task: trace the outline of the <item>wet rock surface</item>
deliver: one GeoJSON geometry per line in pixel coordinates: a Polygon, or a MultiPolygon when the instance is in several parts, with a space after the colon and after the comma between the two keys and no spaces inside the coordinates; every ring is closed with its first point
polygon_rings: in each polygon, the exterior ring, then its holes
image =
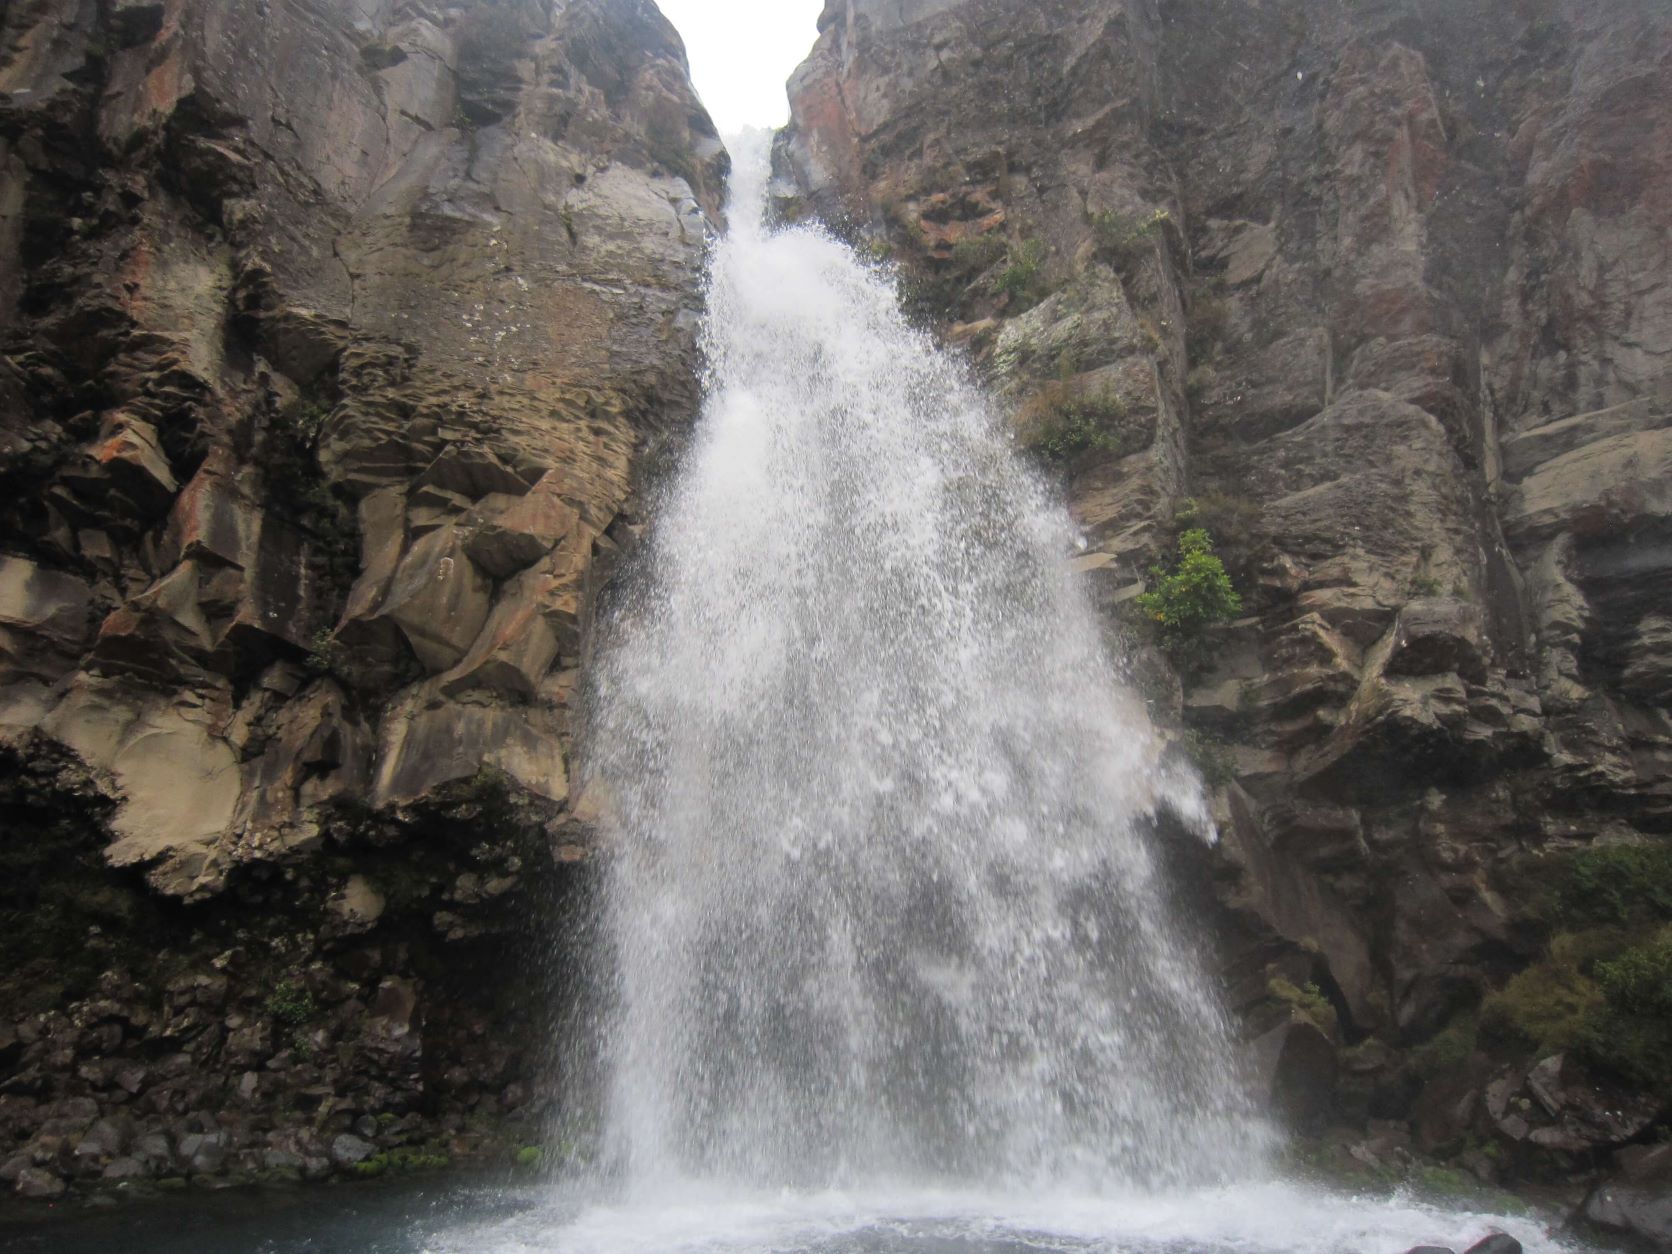
{"type": "MultiPolygon", "coordinates": [[[[818,216],[899,270],[909,309],[969,355],[1012,409],[1018,441],[1062,484],[1088,545],[1075,564],[1129,650],[1153,712],[1178,730],[1215,790],[1222,840],[1212,867],[1183,860],[1177,874],[1214,892],[1195,907],[1217,939],[1258,1072],[1297,1123],[1391,1124],[1473,1181],[1595,1182],[1623,1148],[1652,1139],[1672,1107],[1666,1007],[1626,991],[1626,970],[1657,971],[1672,899],[1672,721],[1664,682],[1669,601],[1665,443],[1672,421],[1671,68],[1672,17],[1654,4],[1259,4],[964,0],[919,6],[828,0],[817,46],[791,82],[793,122],[776,149],[778,207],[786,217],[818,216]],[[1184,528],[1207,527],[1245,604],[1240,620],[1206,630],[1189,664],[1166,665],[1135,607],[1184,528]],[[1618,883],[1617,910],[1574,904],[1599,883],[1618,883]]],[[[1625,1192],[1595,1195],[1593,1210],[1625,1226],[1625,1192]]]]}
{"type": "Polygon", "coordinates": [[[0,1161],[7,1189],[33,1199],[108,1183],[359,1174],[461,1156],[543,1116],[545,943],[588,840],[568,794],[573,699],[594,595],[635,523],[635,465],[692,417],[702,254],[719,210],[727,157],[689,83],[680,40],[651,4],[611,0],[318,4],[310,0],[83,4],[31,0],[0,11],[0,810],[5,969],[0,975],[0,1161]]]}

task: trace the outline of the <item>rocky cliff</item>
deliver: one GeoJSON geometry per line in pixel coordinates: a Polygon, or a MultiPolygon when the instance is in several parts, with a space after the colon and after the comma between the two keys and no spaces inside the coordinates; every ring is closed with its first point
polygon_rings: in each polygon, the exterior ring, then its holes
{"type": "Polygon", "coordinates": [[[584,807],[569,792],[570,706],[592,592],[632,522],[635,458],[694,410],[701,260],[728,165],[671,28],[648,0],[17,0],[0,8],[0,927],[0,1177],[26,1195],[53,1196],[72,1181],[360,1170],[472,1150],[496,1120],[536,1117],[529,1081],[540,1066],[544,934],[586,840],[584,807]]]}
{"type": "MultiPolygon", "coordinates": [[[[788,215],[814,213],[899,270],[910,303],[1012,401],[1018,438],[1061,480],[1089,546],[1077,565],[1138,659],[1133,675],[1215,784],[1224,840],[1214,865],[1180,870],[1216,887],[1199,920],[1221,944],[1228,986],[1279,1092],[1300,1121],[1371,1127],[1357,1160],[1392,1167],[1413,1143],[1482,1177],[1584,1183],[1620,1146],[1654,1141],[1672,1098],[1672,716],[1672,15],[1658,3],[1455,0],[828,0],[817,47],[791,83],[794,122],[779,144],[779,201],[788,215]],[[1182,530],[1206,528],[1244,598],[1243,616],[1162,659],[1136,606],[1182,530]]],[[[1647,1169],[1636,1159],[1621,1196],[1648,1197],[1647,1169]]],[[[1629,1227],[1628,1205],[1592,1199],[1597,1215],[1629,1227]]]]}
{"type": "MultiPolygon", "coordinates": [[[[727,166],[669,26],[642,0],[12,0],[0,14],[0,1178],[30,1197],[96,1182],[373,1173],[468,1152],[544,1117],[551,1076],[547,936],[562,933],[591,805],[569,794],[572,704],[595,594],[636,527],[635,478],[694,408],[701,257],[727,166]]],[[[1210,862],[1181,855],[1176,874],[1277,1098],[1303,1127],[1345,1126],[1344,1163],[1404,1172],[1412,1150],[1452,1160],[1463,1177],[1576,1189],[1596,1221],[1649,1233],[1664,1221],[1672,1009],[1672,18],[1652,0],[829,0],[779,151],[783,211],[818,215],[898,272],[912,310],[968,355],[1014,414],[1017,439],[1061,483],[1088,541],[1077,563],[1153,708],[1213,784],[1224,839],[1210,862]],[[1243,599],[1242,617],[1183,638],[1158,636],[1139,602],[1187,529],[1207,530],[1243,599]]]]}

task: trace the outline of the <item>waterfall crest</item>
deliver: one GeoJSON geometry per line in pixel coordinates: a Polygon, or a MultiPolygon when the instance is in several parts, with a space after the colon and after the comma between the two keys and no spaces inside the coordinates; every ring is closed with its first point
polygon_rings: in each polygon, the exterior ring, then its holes
{"type": "Polygon", "coordinates": [[[1068,566],[1076,539],[1061,504],[1012,449],[1004,424],[960,368],[904,320],[888,279],[817,228],[763,226],[768,157],[760,141],[738,153],[730,233],[713,251],[706,332],[707,404],[691,450],[661,505],[641,567],[606,622],[595,679],[588,785],[606,800],[606,919],[617,972],[609,1051],[608,1145],[634,1181],[695,1178],[774,1186],[845,1184],[877,1179],[1124,1187],[1225,1179],[1257,1159],[1263,1133],[1235,1079],[1229,1035],[1157,869],[1151,818],[1164,807],[1206,826],[1199,786],[1160,765],[1160,744],[1068,566]]]}

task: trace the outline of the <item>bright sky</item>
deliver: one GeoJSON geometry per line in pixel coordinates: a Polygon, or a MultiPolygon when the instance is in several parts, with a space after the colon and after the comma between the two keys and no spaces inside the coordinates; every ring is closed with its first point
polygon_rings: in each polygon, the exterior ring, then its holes
{"type": "Polygon", "coordinates": [[[696,88],[722,135],[731,135],[745,126],[776,128],[789,120],[785,85],[791,73],[808,54],[817,38],[816,24],[823,0],[657,0],[659,7],[680,31],[686,45],[696,88]]]}

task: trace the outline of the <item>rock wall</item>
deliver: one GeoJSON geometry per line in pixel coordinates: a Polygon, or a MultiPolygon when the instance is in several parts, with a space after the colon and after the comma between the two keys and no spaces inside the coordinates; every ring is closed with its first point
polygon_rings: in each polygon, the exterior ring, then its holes
{"type": "MultiPolygon", "coordinates": [[[[1228,988],[1264,1056],[1302,1119],[1390,1120],[1369,1159],[1419,1148],[1461,1154],[1481,1176],[1577,1178],[1666,1117],[1667,1007],[1625,1018],[1657,1043],[1609,1070],[1572,1034],[1527,1032],[1515,991],[1555,972],[1585,999],[1614,995],[1597,955],[1626,943],[1618,932],[1571,961],[1550,933],[1579,928],[1548,905],[1580,871],[1651,865],[1647,897],[1672,893],[1672,214],[1672,15],[1658,3],[1257,0],[828,0],[817,47],[791,83],[794,123],[780,142],[778,196],[787,215],[816,214],[898,268],[909,301],[1012,400],[1018,436],[1060,477],[1089,546],[1078,567],[1137,656],[1133,675],[1215,782],[1224,840],[1212,875],[1218,903],[1201,920],[1223,943],[1228,988]],[[1245,599],[1244,617],[1208,636],[1206,667],[1168,668],[1149,646],[1134,602],[1184,526],[1207,526],[1245,599]],[[1529,1065],[1554,1056],[1562,1082],[1528,1079],[1529,1065]]],[[[1667,897],[1612,920],[1664,957],[1667,897]]]]}
{"type": "Polygon", "coordinates": [[[632,526],[637,458],[692,415],[702,259],[728,161],[689,80],[680,40],[648,0],[20,0],[0,9],[0,837],[0,1179],[41,1197],[82,1181],[361,1170],[472,1150],[497,1119],[538,1117],[528,1081],[541,1064],[545,932],[586,849],[586,806],[568,788],[571,710],[593,592],[632,526]]]}

